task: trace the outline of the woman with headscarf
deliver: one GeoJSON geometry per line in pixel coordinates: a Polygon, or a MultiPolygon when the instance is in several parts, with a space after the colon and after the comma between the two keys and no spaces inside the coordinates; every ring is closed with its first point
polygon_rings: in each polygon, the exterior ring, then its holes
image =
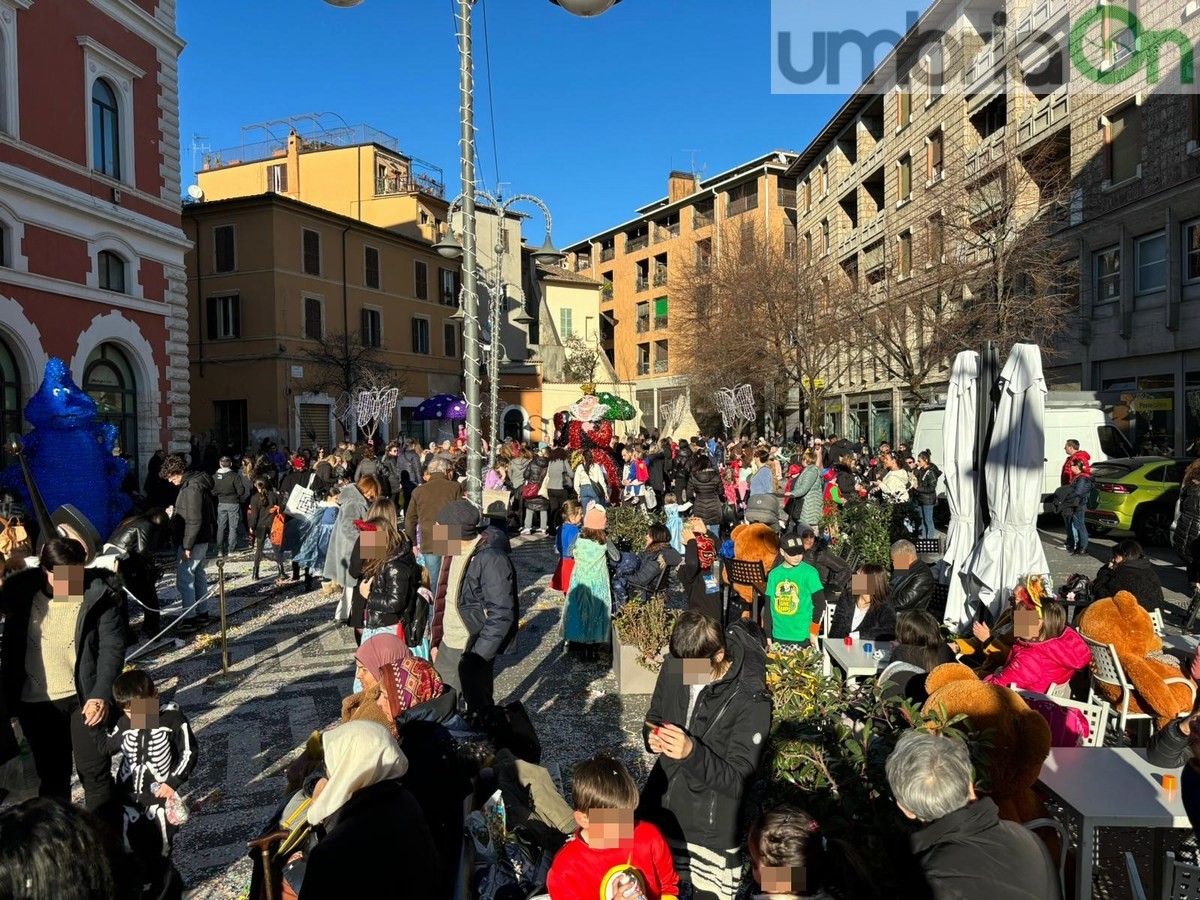
{"type": "Polygon", "coordinates": [[[442,864],[420,805],[401,782],[408,768],[408,760],[386,728],[373,722],[350,722],[325,733],[322,741],[327,778],[318,782],[307,815],[308,822],[324,834],[309,854],[299,900],[325,900],[332,897],[390,896],[398,893],[412,900],[441,900],[445,881],[442,864]]]}
{"type": "MultiPolygon", "coordinates": [[[[458,860],[463,830],[463,801],[472,791],[472,777],[478,774],[478,766],[472,766],[465,758],[464,745],[475,737],[457,711],[457,695],[453,689],[445,686],[435,668],[425,660],[411,656],[382,668],[379,681],[381,689],[378,704],[392,733],[402,745],[410,766],[403,781],[422,808],[442,860],[458,860]]],[[[449,878],[445,886],[447,893],[453,888],[449,878]]]]}
{"type": "Polygon", "coordinates": [[[381,689],[379,681],[384,666],[396,663],[410,655],[409,649],[397,635],[384,633],[377,635],[363,642],[357,649],[355,655],[355,693],[343,700],[342,722],[359,718],[362,713],[360,706],[372,706],[377,704],[381,689]]]}

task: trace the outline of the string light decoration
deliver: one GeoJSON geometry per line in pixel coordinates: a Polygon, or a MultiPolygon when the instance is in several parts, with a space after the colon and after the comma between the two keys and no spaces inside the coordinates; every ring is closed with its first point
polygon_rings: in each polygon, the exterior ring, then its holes
{"type": "Polygon", "coordinates": [[[748,422],[753,420],[756,415],[755,404],[752,389],[749,384],[743,384],[732,388],[715,391],[714,398],[721,416],[724,427],[728,429],[738,422],[748,422]]]}

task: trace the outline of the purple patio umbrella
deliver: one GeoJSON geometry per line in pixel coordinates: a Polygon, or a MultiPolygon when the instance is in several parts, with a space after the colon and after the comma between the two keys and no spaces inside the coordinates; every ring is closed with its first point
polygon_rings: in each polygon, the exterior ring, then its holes
{"type": "Polygon", "coordinates": [[[464,420],[467,416],[467,409],[466,402],[460,397],[448,394],[439,394],[430,397],[421,402],[412,415],[414,420],[464,420]]]}

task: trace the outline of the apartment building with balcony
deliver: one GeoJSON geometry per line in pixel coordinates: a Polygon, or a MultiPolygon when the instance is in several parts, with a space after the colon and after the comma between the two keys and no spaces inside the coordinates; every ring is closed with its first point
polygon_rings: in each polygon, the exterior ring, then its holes
{"type": "MultiPolygon", "coordinates": [[[[637,210],[637,217],[567,247],[568,262],[575,270],[601,282],[600,343],[620,382],[633,383],[641,428],[652,430],[661,427],[661,408],[689,390],[689,365],[680,352],[673,352],[672,287],[685,272],[709,263],[720,252],[722,241],[752,228],[761,233],[792,238],[795,184],[786,174],[796,155],[776,150],[702,181],[691,172],[671,172],[666,196],[637,210]]],[[[696,430],[689,412],[677,430],[682,433],[696,430]]]]}
{"type": "MultiPolygon", "coordinates": [[[[928,272],[950,256],[962,253],[945,218],[967,192],[1000,177],[1032,184],[1031,209],[1039,209],[1046,165],[1061,169],[1071,184],[1055,231],[1064,251],[1063,283],[1074,283],[1070,329],[1045,347],[1047,376],[1053,387],[1102,391],[1116,406],[1115,416],[1137,448],[1182,452],[1200,438],[1200,111],[1196,99],[1146,82],[1144,72],[1109,86],[1083,80],[1073,68],[1068,49],[1072,18],[1082,7],[1067,0],[933,4],[877,70],[896,73],[883,85],[869,81],[847,101],[785,173],[797,182],[796,220],[801,263],[821,267],[838,291],[887,301],[909,291],[933,290],[928,272]]],[[[903,384],[889,377],[871,347],[854,342],[854,322],[847,322],[848,359],[831,377],[823,428],[873,442],[909,439],[915,422],[914,405],[903,384]]],[[[1140,49],[1139,36],[1104,18],[1100,71],[1122,66],[1140,49]]],[[[1133,6],[1143,33],[1180,24],[1177,4],[1142,0],[1133,6]]],[[[948,378],[947,358],[932,369],[927,380],[934,386],[948,378]]]]}

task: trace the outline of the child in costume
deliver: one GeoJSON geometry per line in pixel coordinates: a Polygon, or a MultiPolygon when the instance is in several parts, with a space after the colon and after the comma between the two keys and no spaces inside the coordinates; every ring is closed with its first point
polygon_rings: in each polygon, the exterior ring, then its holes
{"type": "Polygon", "coordinates": [[[581,530],[573,548],[574,566],[564,608],[563,625],[565,642],[592,645],[609,644],[612,601],[608,564],[609,555],[606,531],[607,517],[604,508],[595,503],[584,515],[581,530]]]}
{"type": "Polygon", "coordinates": [[[671,545],[678,553],[683,554],[685,539],[682,513],[691,508],[691,503],[679,504],[675,493],[671,492],[664,496],[665,524],[671,536],[671,545]]]}
{"type": "Polygon", "coordinates": [[[547,876],[547,890],[551,898],[602,898],[616,900],[675,900],[679,894],[679,883],[669,847],[658,828],[647,822],[634,822],[634,812],[640,800],[637,786],[623,763],[607,755],[599,754],[575,766],[572,781],[575,820],[579,828],[555,857],[547,876]]]}
{"type": "Polygon", "coordinates": [[[124,795],[123,839],[126,849],[136,858],[140,871],[143,898],[179,897],[183,883],[170,861],[174,836],[188,816],[186,804],[178,792],[193,770],[197,757],[196,739],[186,717],[175,703],[160,704],[156,687],[150,677],[140,670],[130,669],[114,679],[112,690],[114,701],[122,710],[122,715],[103,742],[102,751],[121,755],[117,785],[124,795]]]}
{"type": "Polygon", "coordinates": [[[569,500],[564,502],[561,509],[562,521],[555,540],[559,560],[552,577],[551,589],[566,593],[570,590],[571,576],[574,565],[574,545],[579,535],[583,519],[582,505],[577,501],[569,500]]]}

